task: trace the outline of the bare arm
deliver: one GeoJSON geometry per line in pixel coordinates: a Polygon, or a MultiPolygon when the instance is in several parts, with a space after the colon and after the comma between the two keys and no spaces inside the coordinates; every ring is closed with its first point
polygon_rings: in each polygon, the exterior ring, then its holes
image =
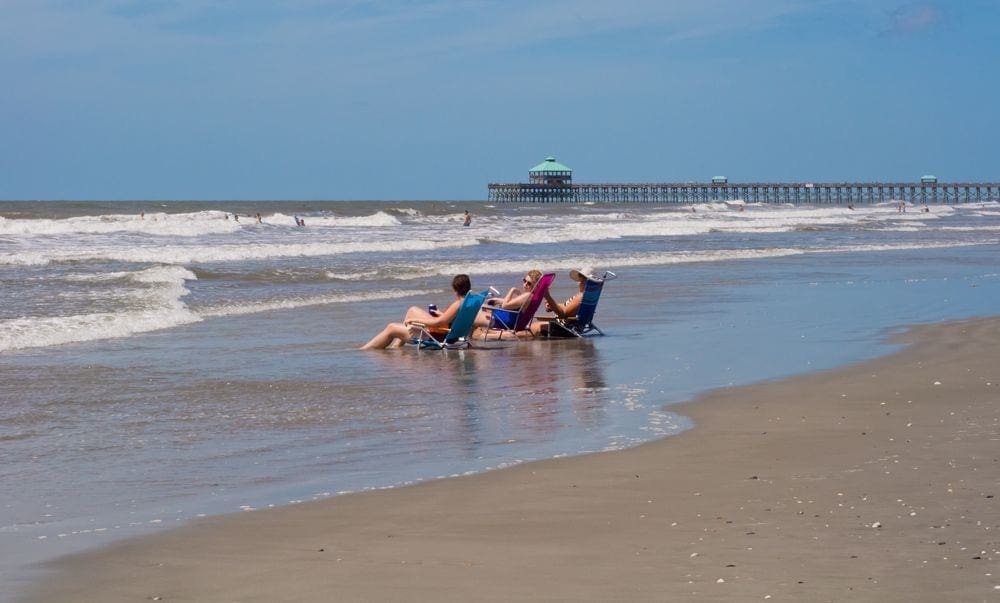
{"type": "MultiPolygon", "coordinates": [[[[409,322],[418,322],[429,328],[448,328],[451,323],[454,319],[462,303],[462,299],[457,299],[443,311],[438,313],[435,317],[423,311],[424,317],[419,317],[415,316],[409,319],[409,322]]],[[[414,309],[421,310],[419,307],[414,309]]]]}
{"type": "Polygon", "coordinates": [[[514,295],[509,294],[501,305],[501,308],[515,310],[521,308],[531,297],[531,292],[525,292],[514,295]]]}
{"type": "Polygon", "coordinates": [[[447,328],[457,314],[458,310],[461,305],[462,299],[457,299],[445,310],[434,315],[432,315],[424,309],[416,306],[410,307],[405,316],[404,321],[405,324],[418,323],[428,327],[443,327],[447,328]]]}
{"type": "Polygon", "coordinates": [[[582,293],[575,295],[562,304],[556,302],[547,290],[545,294],[546,302],[546,309],[556,314],[563,319],[569,318],[575,315],[582,299],[582,293]]]}

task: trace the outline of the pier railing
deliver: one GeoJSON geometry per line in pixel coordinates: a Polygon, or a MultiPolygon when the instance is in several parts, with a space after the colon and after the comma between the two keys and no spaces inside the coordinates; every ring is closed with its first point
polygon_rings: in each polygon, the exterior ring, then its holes
{"type": "Polygon", "coordinates": [[[652,183],[551,185],[520,183],[492,183],[488,185],[490,203],[567,203],[579,202],[664,203],[696,203],[739,200],[751,203],[865,204],[903,201],[916,204],[955,204],[994,201],[1000,201],[1000,182],[957,183],[899,183],[864,182],[860,183],[652,183]]]}

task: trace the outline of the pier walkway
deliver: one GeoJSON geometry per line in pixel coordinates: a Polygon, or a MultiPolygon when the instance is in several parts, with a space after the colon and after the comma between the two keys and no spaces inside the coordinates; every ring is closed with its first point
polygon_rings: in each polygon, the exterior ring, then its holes
{"type": "Polygon", "coordinates": [[[577,203],[581,202],[634,203],[698,203],[739,200],[751,203],[839,204],[867,204],[903,201],[914,204],[955,204],[1000,201],[1000,182],[955,183],[933,182],[897,183],[873,182],[845,183],[692,183],[565,184],[532,182],[528,183],[492,183],[488,185],[489,201],[493,203],[577,203]]]}

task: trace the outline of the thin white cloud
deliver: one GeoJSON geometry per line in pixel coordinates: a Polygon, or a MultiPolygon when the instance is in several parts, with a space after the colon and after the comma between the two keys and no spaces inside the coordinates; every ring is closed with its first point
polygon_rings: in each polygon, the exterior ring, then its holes
{"type": "Polygon", "coordinates": [[[108,47],[117,50],[136,41],[128,32],[141,32],[145,46],[157,42],[149,38],[193,35],[220,40],[240,40],[251,35],[258,44],[278,35],[286,43],[313,45],[310,38],[334,45],[341,36],[352,42],[343,49],[355,48],[361,52],[393,50],[402,56],[458,48],[487,50],[508,47],[523,47],[561,39],[578,38],[637,28],[660,27],[670,37],[694,37],[765,25],[771,20],[821,4],[818,0],[772,0],[755,2],[730,0],[630,0],[612,3],[601,0],[552,0],[545,2],[478,0],[286,0],[279,2],[256,0],[84,0],[72,2],[45,0],[7,0],[0,29],[8,40],[5,46],[16,46],[28,53],[108,47]]]}
{"type": "Polygon", "coordinates": [[[916,34],[933,30],[943,25],[946,19],[944,11],[935,3],[925,2],[913,2],[897,8],[890,13],[890,31],[903,34],[916,34]]]}

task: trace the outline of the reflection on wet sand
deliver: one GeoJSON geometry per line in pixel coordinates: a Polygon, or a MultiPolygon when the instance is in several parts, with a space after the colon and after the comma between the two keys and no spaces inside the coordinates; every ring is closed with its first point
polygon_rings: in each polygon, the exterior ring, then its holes
{"type": "Polygon", "coordinates": [[[566,340],[562,341],[528,341],[501,348],[437,351],[395,350],[371,356],[378,365],[382,381],[388,379],[406,388],[394,403],[411,409],[407,414],[415,420],[428,420],[433,423],[433,434],[426,437],[442,446],[457,445],[467,454],[479,456],[485,447],[509,444],[516,441],[550,441],[559,430],[589,431],[604,421],[609,396],[598,351],[592,340],[566,340]],[[413,406],[420,406],[422,411],[414,412],[413,406]]]}
{"type": "Polygon", "coordinates": [[[487,371],[504,379],[506,406],[511,419],[521,427],[537,434],[549,433],[572,422],[576,428],[589,429],[600,420],[602,407],[607,400],[602,368],[596,347],[591,340],[567,340],[563,341],[528,341],[500,350],[490,350],[485,354],[483,362],[487,371]]]}

